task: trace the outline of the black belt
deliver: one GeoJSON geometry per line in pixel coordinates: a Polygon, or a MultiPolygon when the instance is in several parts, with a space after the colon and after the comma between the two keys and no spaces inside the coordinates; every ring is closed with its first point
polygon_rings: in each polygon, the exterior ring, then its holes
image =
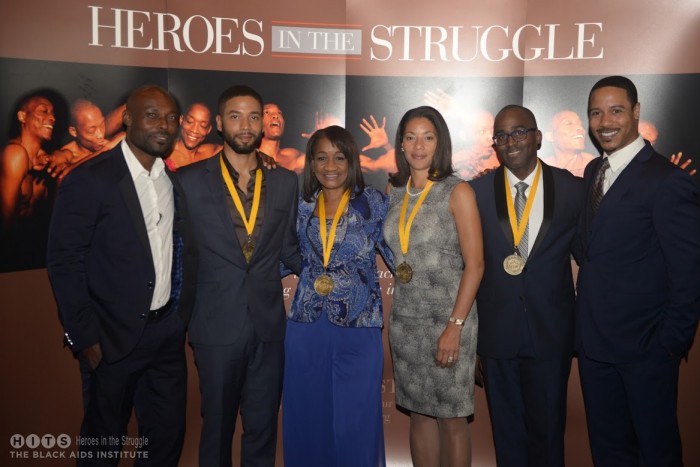
{"type": "Polygon", "coordinates": [[[172,304],[172,300],[169,300],[165,305],[157,309],[153,310],[149,310],[147,317],[147,322],[157,322],[167,315],[170,310],[172,304]]]}

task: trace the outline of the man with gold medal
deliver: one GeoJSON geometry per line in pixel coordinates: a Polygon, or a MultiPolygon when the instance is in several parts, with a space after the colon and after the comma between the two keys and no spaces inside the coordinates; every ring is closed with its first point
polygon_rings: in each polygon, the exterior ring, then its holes
{"type": "Polygon", "coordinates": [[[476,194],[483,229],[485,270],[477,296],[479,319],[478,349],[491,420],[498,465],[564,466],[564,432],[567,385],[573,351],[574,290],[570,259],[577,220],[583,197],[581,180],[564,170],[551,167],[539,160],[537,154],[542,136],[532,112],[522,106],[512,105],[503,108],[495,118],[493,133],[494,148],[502,165],[497,169],[470,182],[476,194]]]}
{"type": "Polygon", "coordinates": [[[280,263],[299,274],[301,265],[295,228],[298,194],[297,175],[283,168],[267,169],[257,148],[262,137],[262,99],[256,91],[246,86],[235,86],[223,91],[218,103],[217,128],[224,138],[223,150],[213,157],[182,168],[177,171],[187,195],[199,251],[199,278],[193,315],[189,328],[189,339],[193,349],[199,377],[203,417],[199,461],[201,466],[231,465],[232,438],[239,407],[245,432],[242,438],[241,465],[275,465],[278,408],[280,404],[284,359],[285,314],[280,273],[280,263]]]}

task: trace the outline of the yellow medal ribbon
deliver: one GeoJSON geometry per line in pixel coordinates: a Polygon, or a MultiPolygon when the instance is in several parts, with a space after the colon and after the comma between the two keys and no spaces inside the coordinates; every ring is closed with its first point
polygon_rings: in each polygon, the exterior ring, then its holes
{"type": "Polygon", "coordinates": [[[221,154],[220,161],[221,168],[224,180],[234,202],[235,206],[241,217],[249,237],[251,237],[254,229],[260,202],[262,182],[262,171],[259,167],[255,173],[256,178],[254,187],[253,202],[249,218],[246,218],[245,212],[240,198],[234,186],[233,181],[225,164],[223,158],[223,154],[221,154]]]}
{"type": "Polygon", "coordinates": [[[407,188],[404,197],[399,220],[399,237],[402,254],[405,256],[407,254],[410,240],[410,232],[412,223],[420,208],[423,202],[427,196],[434,182],[432,180],[428,180],[421,194],[412,210],[407,222],[406,223],[406,218],[409,195],[408,188],[411,182],[410,176],[407,183],[407,188]]]}
{"type": "Polygon", "coordinates": [[[507,174],[505,170],[504,171],[505,188],[508,195],[506,197],[509,219],[514,241],[514,245],[516,249],[525,231],[529,218],[530,213],[534,200],[536,191],[538,187],[540,177],[541,167],[539,160],[538,159],[536,173],[531,188],[520,222],[518,223],[511,189],[507,174]]]}
{"type": "Polygon", "coordinates": [[[325,269],[327,267],[334,242],[336,233],[337,225],[341,216],[345,209],[349,201],[350,195],[350,191],[346,190],[342,196],[334,216],[329,234],[326,233],[326,215],[323,191],[319,194],[318,199],[320,234],[323,253],[323,265],[325,269]]]}

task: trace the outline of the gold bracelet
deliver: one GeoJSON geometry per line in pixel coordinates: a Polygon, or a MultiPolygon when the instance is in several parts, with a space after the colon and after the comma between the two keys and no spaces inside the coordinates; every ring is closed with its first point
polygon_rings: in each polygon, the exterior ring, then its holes
{"type": "Polygon", "coordinates": [[[466,319],[459,319],[454,317],[450,317],[448,320],[449,322],[454,324],[458,326],[464,326],[465,320],[466,319]]]}

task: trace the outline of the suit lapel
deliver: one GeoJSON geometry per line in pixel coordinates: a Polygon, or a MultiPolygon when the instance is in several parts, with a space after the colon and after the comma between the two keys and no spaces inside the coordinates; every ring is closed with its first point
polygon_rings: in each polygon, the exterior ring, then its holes
{"type": "MultiPolygon", "coordinates": [[[[553,175],[550,167],[542,162],[541,185],[543,192],[543,217],[541,225],[536,238],[528,256],[529,260],[536,252],[547,232],[551,224],[554,208],[554,184],[553,175]]],[[[514,241],[509,219],[506,196],[504,177],[504,169],[501,165],[496,171],[494,178],[494,189],[496,208],[500,226],[509,245],[514,245],[514,241]]]]}
{"type": "MultiPolygon", "coordinates": [[[[642,148],[622,171],[601,200],[595,218],[591,219],[590,204],[590,194],[593,182],[588,189],[586,212],[590,223],[591,231],[591,238],[595,235],[597,226],[602,222],[609,217],[608,212],[612,206],[617,205],[624,196],[632,189],[639,186],[638,182],[642,175],[644,168],[644,164],[651,156],[654,152],[653,148],[647,144],[642,148]]],[[[601,160],[596,166],[595,174],[598,168],[602,163],[602,157],[601,160]]]]}
{"type": "Polygon", "coordinates": [[[638,179],[643,168],[643,163],[646,162],[653,153],[653,149],[647,145],[633,158],[610,187],[608,191],[602,199],[598,208],[598,214],[604,213],[607,206],[616,204],[630,188],[637,186],[638,179]]]}
{"type": "Polygon", "coordinates": [[[223,225],[225,230],[230,233],[232,239],[233,255],[231,259],[238,263],[245,265],[247,264],[243,255],[241,246],[238,240],[228,206],[226,190],[223,180],[223,176],[220,165],[220,152],[218,154],[208,159],[206,163],[205,184],[209,187],[211,197],[210,206],[215,210],[223,225]]]}
{"type": "Polygon", "coordinates": [[[542,173],[543,205],[543,217],[541,225],[539,229],[538,234],[528,256],[529,259],[534,255],[544,239],[551,224],[554,209],[555,191],[554,181],[552,171],[550,167],[541,161],[542,173]]]}
{"type": "MultiPolygon", "coordinates": [[[[265,181],[266,191],[265,203],[263,207],[264,211],[264,217],[258,241],[262,245],[267,244],[267,239],[270,229],[275,229],[280,228],[271,221],[273,208],[278,201],[279,192],[274,188],[282,181],[275,180],[275,176],[274,172],[267,169],[263,164],[262,168],[263,176],[265,181]]],[[[256,248],[251,261],[256,257],[258,252],[261,249],[256,248]]]]}
{"type": "Polygon", "coordinates": [[[141,243],[151,263],[153,263],[152,255],[149,241],[142,210],[132,177],[125,160],[123,152],[120,149],[111,159],[115,168],[115,172],[120,193],[127,207],[132,224],[141,243]]]}
{"type": "Polygon", "coordinates": [[[500,225],[508,245],[512,247],[514,244],[514,240],[509,218],[508,213],[504,180],[504,166],[500,166],[496,169],[493,181],[494,185],[494,190],[496,210],[500,225]]]}

